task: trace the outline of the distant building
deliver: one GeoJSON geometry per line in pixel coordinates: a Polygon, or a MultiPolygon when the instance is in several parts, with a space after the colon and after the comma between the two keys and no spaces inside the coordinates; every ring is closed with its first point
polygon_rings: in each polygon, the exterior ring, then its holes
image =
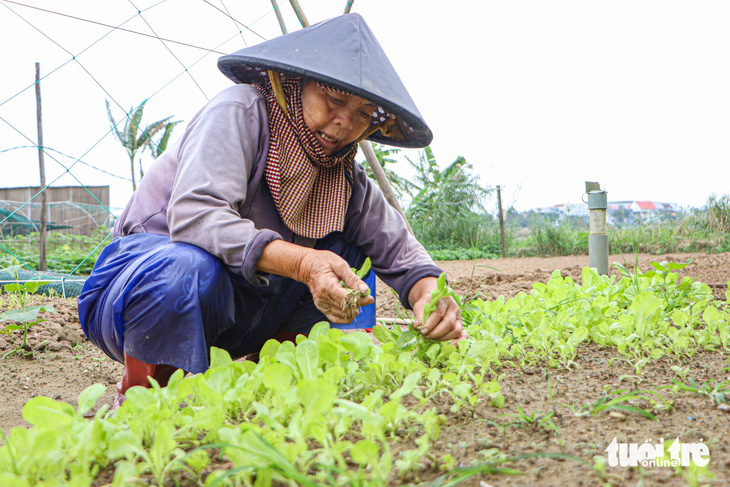
{"type": "MultiPolygon", "coordinates": [[[[681,208],[677,203],[660,202],[641,200],[628,200],[607,202],[607,223],[612,225],[629,224],[639,221],[658,221],[675,217],[681,212],[681,208]]],[[[554,215],[558,218],[588,216],[589,211],[586,203],[579,204],[560,204],[548,207],[537,208],[533,211],[541,214],[554,215]]]]}
{"type": "Polygon", "coordinates": [[[587,204],[583,203],[577,204],[567,203],[569,204],[560,204],[549,207],[538,208],[534,210],[536,213],[547,214],[552,214],[562,216],[588,216],[588,209],[587,204]]]}

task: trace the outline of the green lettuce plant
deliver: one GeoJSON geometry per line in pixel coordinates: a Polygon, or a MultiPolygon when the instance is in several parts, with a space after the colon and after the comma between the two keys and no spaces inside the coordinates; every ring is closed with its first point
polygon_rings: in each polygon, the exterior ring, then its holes
{"type": "Polygon", "coordinates": [[[27,345],[28,330],[32,326],[44,321],[43,319],[38,319],[38,313],[43,312],[47,312],[56,313],[52,305],[47,305],[29,306],[29,295],[34,293],[39,287],[48,283],[40,281],[27,281],[23,283],[19,282],[17,276],[21,266],[17,265],[3,269],[14,277],[17,282],[3,285],[5,292],[13,293],[17,299],[19,308],[0,313],[0,323],[10,321],[10,324],[6,324],[0,332],[7,335],[11,335],[18,331],[22,331],[22,340],[13,349],[2,356],[2,360],[15,353],[24,353],[27,345]]]}

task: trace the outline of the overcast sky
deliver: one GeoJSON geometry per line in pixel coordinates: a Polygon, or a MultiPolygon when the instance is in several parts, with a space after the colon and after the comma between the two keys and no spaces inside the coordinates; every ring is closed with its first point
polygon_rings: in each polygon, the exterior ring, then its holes
{"type": "MultiPolygon", "coordinates": [[[[435,135],[432,148],[442,168],[459,156],[465,157],[483,184],[504,187],[503,202],[520,210],[581,201],[586,181],[598,181],[612,200],[652,200],[699,207],[712,195],[728,195],[730,176],[730,1],[505,1],[355,0],[351,11],[363,14],[435,135]]],[[[270,0],[73,1],[19,0],[23,4],[55,11],[59,15],[0,0],[0,187],[38,184],[37,150],[16,148],[36,143],[35,62],[41,63],[44,143],[50,150],[46,159],[47,179],[55,185],[111,185],[112,207],[123,207],[131,192],[127,154],[110,135],[104,100],[109,98],[116,118],[148,98],[144,124],[170,115],[187,122],[205,102],[231,83],[216,68],[217,57],[281,34],[270,0]],[[176,41],[169,42],[82,21],[72,16],[176,41]]],[[[342,13],[347,0],[299,0],[311,24],[342,13]]],[[[287,0],[278,0],[289,32],[300,27],[287,0]]]]}

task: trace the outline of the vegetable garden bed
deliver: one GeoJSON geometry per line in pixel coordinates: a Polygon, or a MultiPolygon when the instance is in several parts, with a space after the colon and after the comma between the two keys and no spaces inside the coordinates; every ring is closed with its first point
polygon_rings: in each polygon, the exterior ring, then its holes
{"type": "MultiPolygon", "coordinates": [[[[230,361],[223,352],[213,351],[214,365],[205,375],[174,379],[170,387],[159,390],[134,389],[114,418],[104,414],[122,369],[85,342],[79,330],[74,301],[52,300],[57,313],[29,330],[30,361],[15,353],[0,363],[0,426],[7,436],[0,450],[0,485],[32,485],[34,480],[48,478],[48,485],[64,485],[71,477],[81,485],[193,485],[236,482],[260,485],[506,485],[655,485],[727,484],[728,472],[726,392],[730,387],[727,358],[728,322],[725,294],[730,273],[730,255],[639,256],[639,268],[654,273],[638,278],[624,260],[626,271],[614,267],[612,277],[600,277],[584,268],[588,258],[519,259],[520,268],[507,270],[515,259],[444,264],[454,289],[461,295],[471,339],[457,347],[415,339],[399,328],[347,333],[320,326],[298,345],[269,342],[259,363],[230,361]],[[705,444],[709,451],[710,465],[612,467],[607,449],[614,438],[625,444],[673,442],[705,444]],[[690,265],[648,265],[649,261],[683,262],[692,257],[690,265]]],[[[397,314],[392,298],[384,288],[378,296],[378,316],[397,314]]]]}

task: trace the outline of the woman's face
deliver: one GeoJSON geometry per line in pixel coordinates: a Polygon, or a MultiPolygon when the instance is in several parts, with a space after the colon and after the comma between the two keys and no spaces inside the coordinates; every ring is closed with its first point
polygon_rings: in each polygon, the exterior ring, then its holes
{"type": "Polygon", "coordinates": [[[375,105],[355,95],[334,92],[321,87],[313,81],[308,81],[302,91],[303,118],[307,126],[321,145],[327,155],[335,154],[359,138],[369,126],[373,112],[377,109],[375,105]]]}

